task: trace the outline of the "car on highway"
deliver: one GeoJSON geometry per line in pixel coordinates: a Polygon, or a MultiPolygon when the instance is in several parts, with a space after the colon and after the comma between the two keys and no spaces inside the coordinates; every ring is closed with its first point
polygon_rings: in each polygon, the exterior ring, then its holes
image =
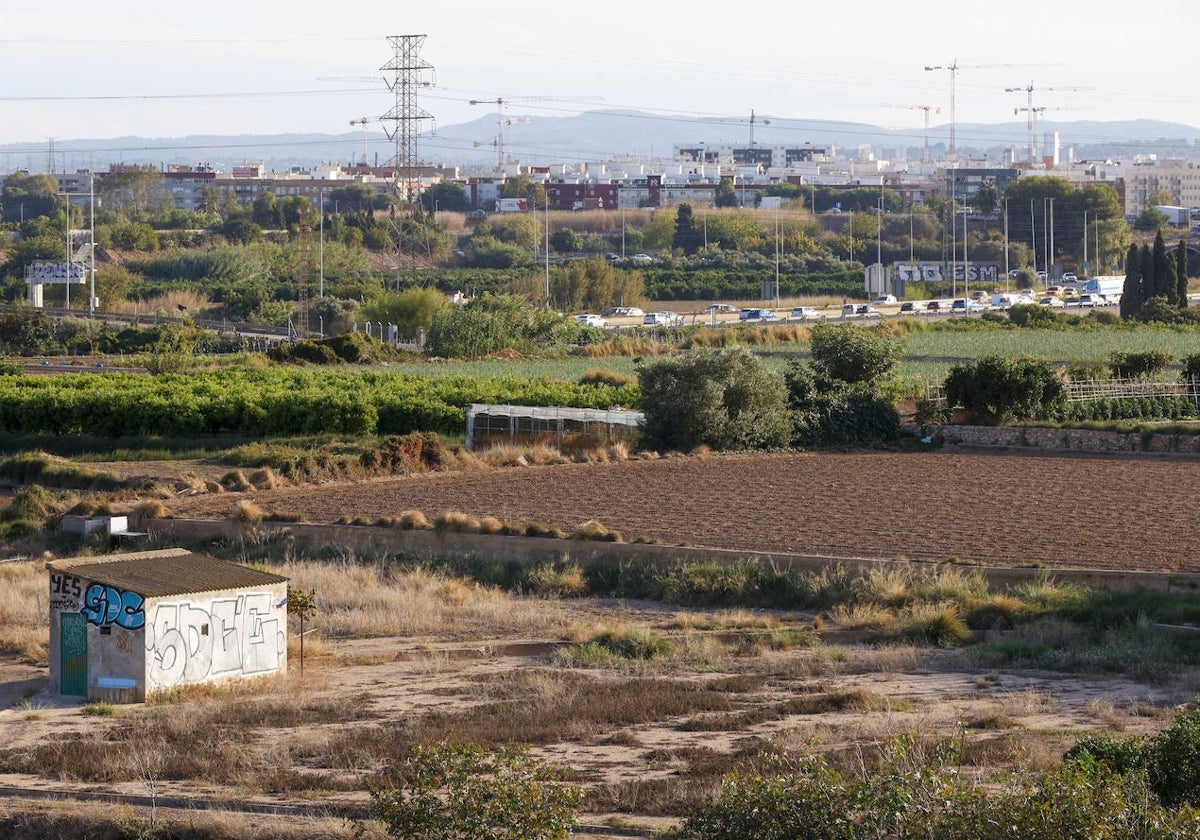
{"type": "Polygon", "coordinates": [[[624,306],[615,306],[607,309],[603,313],[605,317],[635,317],[639,318],[644,317],[644,312],[641,308],[624,306]]]}
{"type": "Polygon", "coordinates": [[[842,318],[849,317],[853,317],[856,313],[857,306],[853,304],[844,304],[841,311],[842,318]]]}
{"type": "Polygon", "coordinates": [[[575,321],[587,327],[604,328],[608,326],[608,322],[602,317],[598,315],[590,313],[580,314],[575,316],[575,321]]]}
{"type": "Polygon", "coordinates": [[[1067,272],[1062,275],[1062,279],[1064,283],[1073,283],[1077,282],[1077,276],[1071,272],[1067,272]]]}
{"type": "Polygon", "coordinates": [[[1053,295],[1049,295],[1041,298],[1038,302],[1039,305],[1055,308],[1060,308],[1065,306],[1064,301],[1058,297],[1053,295]]]}
{"type": "Polygon", "coordinates": [[[704,312],[709,314],[714,313],[720,314],[723,313],[732,313],[739,312],[739,308],[730,304],[718,303],[712,303],[704,308],[704,312]]]}
{"type": "Polygon", "coordinates": [[[653,257],[644,253],[638,253],[629,258],[633,261],[641,263],[648,263],[653,262],[653,257]]]}
{"type": "Polygon", "coordinates": [[[683,325],[684,320],[683,316],[677,313],[669,311],[647,313],[643,319],[643,325],[650,326],[656,326],[671,327],[683,325]]]}
{"type": "Polygon", "coordinates": [[[862,304],[856,308],[855,313],[857,316],[872,317],[877,316],[881,314],[880,310],[875,306],[870,304],[862,304]]]}
{"type": "Polygon", "coordinates": [[[1091,306],[1105,305],[1105,302],[1102,296],[1093,294],[1085,293],[1078,297],[1077,303],[1080,307],[1091,306]]]}
{"type": "Polygon", "coordinates": [[[927,311],[933,312],[944,311],[950,308],[946,306],[939,300],[930,300],[926,305],[927,311]]]}
{"type": "Polygon", "coordinates": [[[813,320],[819,320],[821,316],[820,312],[815,307],[807,306],[798,306],[791,309],[790,318],[793,319],[806,321],[813,320]]]}
{"type": "Polygon", "coordinates": [[[924,311],[924,307],[919,302],[909,301],[905,301],[900,304],[900,313],[917,313],[924,311]]]}
{"type": "Polygon", "coordinates": [[[761,308],[745,308],[740,311],[738,317],[740,321],[769,320],[774,320],[777,316],[772,310],[761,308]]]}
{"type": "Polygon", "coordinates": [[[966,313],[983,309],[983,305],[973,299],[954,299],[951,305],[951,312],[959,314],[966,313]]]}
{"type": "Polygon", "coordinates": [[[873,304],[876,306],[895,305],[897,302],[896,296],[889,294],[881,294],[874,299],[873,304]]]}

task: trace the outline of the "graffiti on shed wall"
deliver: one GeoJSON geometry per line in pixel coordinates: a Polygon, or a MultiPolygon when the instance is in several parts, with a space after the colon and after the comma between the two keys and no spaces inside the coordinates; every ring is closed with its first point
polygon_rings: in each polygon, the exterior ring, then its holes
{"type": "Polygon", "coordinates": [[[68,612],[77,612],[80,608],[80,601],[83,595],[81,579],[75,576],[52,572],[50,576],[50,609],[68,612]]]}
{"type": "Polygon", "coordinates": [[[208,601],[159,604],[146,627],[145,644],[149,653],[148,672],[150,683],[159,688],[222,676],[249,675],[272,672],[280,668],[286,652],[285,628],[281,611],[273,608],[273,594],[267,593],[251,593],[208,601]]]}
{"type": "Polygon", "coordinates": [[[88,586],[81,611],[90,623],[100,626],[115,625],[128,630],[136,630],[145,624],[145,614],[143,609],[144,599],[140,594],[97,583],[93,583],[88,586]]]}

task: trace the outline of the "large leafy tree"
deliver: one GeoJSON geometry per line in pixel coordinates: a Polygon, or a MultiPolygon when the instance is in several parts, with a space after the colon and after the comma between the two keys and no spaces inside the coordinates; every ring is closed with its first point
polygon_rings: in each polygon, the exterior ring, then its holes
{"type": "Polygon", "coordinates": [[[34,175],[18,172],[10,175],[5,179],[2,194],[0,194],[0,212],[4,220],[17,223],[40,216],[52,216],[57,208],[56,200],[57,184],[54,178],[43,174],[34,175]]]}
{"type": "Polygon", "coordinates": [[[169,190],[164,188],[162,173],[152,165],[126,166],[97,178],[95,185],[97,197],[106,209],[128,216],[133,216],[148,210],[162,211],[174,206],[173,198],[169,190]]]}
{"type": "Polygon", "coordinates": [[[466,189],[462,184],[451,182],[441,182],[432,186],[421,194],[421,204],[427,212],[443,211],[456,212],[467,212],[471,207],[466,189]]]}

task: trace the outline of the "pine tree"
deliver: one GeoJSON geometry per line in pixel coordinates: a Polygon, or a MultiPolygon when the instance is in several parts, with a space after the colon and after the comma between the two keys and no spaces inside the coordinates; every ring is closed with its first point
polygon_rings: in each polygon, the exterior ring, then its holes
{"type": "Polygon", "coordinates": [[[1120,314],[1123,319],[1129,319],[1135,316],[1140,309],[1143,297],[1142,257],[1136,243],[1130,245],[1126,258],[1126,272],[1120,304],[1120,314]]]}
{"type": "Polygon", "coordinates": [[[700,250],[703,240],[702,233],[695,227],[693,210],[690,204],[685,202],[678,206],[672,247],[680,249],[686,255],[691,255],[700,250]]]}
{"type": "Polygon", "coordinates": [[[1175,275],[1178,304],[1181,309],[1186,309],[1188,305],[1188,284],[1187,265],[1188,261],[1186,239],[1180,239],[1175,257],[1175,275]]]}

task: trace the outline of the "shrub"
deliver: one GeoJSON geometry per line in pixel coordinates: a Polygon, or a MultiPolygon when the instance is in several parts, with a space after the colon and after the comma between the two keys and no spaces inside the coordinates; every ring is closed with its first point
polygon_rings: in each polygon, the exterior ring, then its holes
{"type": "Polygon", "coordinates": [[[441,840],[445,838],[557,840],[567,837],[585,794],[581,787],[563,782],[561,770],[554,765],[532,758],[527,747],[515,745],[494,753],[476,744],[439,744],[432,746],[413,746],[405,760],[406,787],[371,791],[372,810],[390,836],[421,840],[441,840]]]}
{"type": "Polygon", "coordinates": [[[1170,727],[1153,739],[1146,753],[1146,762],[1151,786],[1165,805],[1172,806],[1187,802],[1194,805],[1200,805],[1200,710],[1178,714],[1170,727]]]}
{"type": "Polygon", "coordinates": [[[1009,320],[1018,327],[1047,327],[1059,325],[1058,315],[1048,307],[1032,304],[1019,304],[1011,307],[1008,311],[1009,320]]]}
{"type": "Polygon", "coordinates": [[[1108,366],[1114,377],[1125,379],[1140,379],[1157,377],[1173,359],[1172,355],[1164,351],[1130,352],[1115,351],[1110,356],[1108,366]]]}
{"type": "Polygon", "coordinates": [[[1104,735],[1083,737],[1064,754],[1064,761],[1076,762],[1085,768],[1094,769],[1102,768],[1109,772],[1123,775],[1144,768],[1147,757],[1147,746],[1145,738],[1137,735],[1119,739],[1104,735]]]}
{"type": "Polygon", "coordinates": [[[847,382],[865,382],[879,379],[891,373],[897,363],[903,358],[904,342],[877,331],[865,329],[853,324],[818,324],[811,329],[811,349],[813,366],[831,378],[847,382]]]}
{"type": "Polygon", "coordinates": [[[978,360],[953,366],[945,380],[946,400],[973,412],[983,420],[996,423],[1017,419],[1042,419],[1053,416],[1066,402],[1065,387],[1056,370],[1049,362],[1028,357],[1009,359],[997,356],[988,356],[978,360]]]}
{"type": "Polygon", "coordinates": [[[717,352],[693,351],[681,357],[657,360],[642,367],[638,373],[644,414],[641,443],[648,449],[690,451],[703,444],[717,450],[778,448],[787,444],[790,434],[784,383],[780,375],[766,368],[760,359],[743,348],[734,347],[717,352]]]}

